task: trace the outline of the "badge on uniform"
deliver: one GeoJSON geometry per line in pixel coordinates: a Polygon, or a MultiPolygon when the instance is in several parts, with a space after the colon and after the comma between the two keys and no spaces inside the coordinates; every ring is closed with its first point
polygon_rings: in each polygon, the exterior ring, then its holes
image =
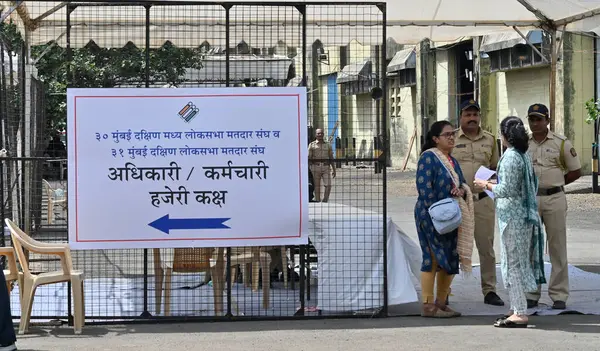
{"type": "Polygon", "coordinates": [[[577,157],[577,154],[575,149],[573,147],[572,149],[571,147],[570,152],[573,157],[577,157]]]}

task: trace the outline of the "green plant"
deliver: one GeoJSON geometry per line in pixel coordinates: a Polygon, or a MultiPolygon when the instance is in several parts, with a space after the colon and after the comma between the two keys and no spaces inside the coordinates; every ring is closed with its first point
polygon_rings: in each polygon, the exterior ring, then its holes
{"type": "Polygon", "coordinates": [[[598,101],[592,98],[585,102],[585,107],[587,112],[586,123],[590,124],[596,121],[600,115],[600,110],[598,106],[600,102],[600,100],[598,101]]]}

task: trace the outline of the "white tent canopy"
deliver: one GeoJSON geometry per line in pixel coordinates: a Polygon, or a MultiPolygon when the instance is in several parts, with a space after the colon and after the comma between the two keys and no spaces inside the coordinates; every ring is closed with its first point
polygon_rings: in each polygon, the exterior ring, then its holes
{"type": "MultiPolygon", "coordinates": [[[[600,26],[594,17],[600,13],[600,0],[387,0],[386,4],[387,36],[402,44],[415,44],[427,37],[435,42],[449,42],[464,36],[474,36],[509,30],[512,25],[526,30],[545,25],[571,31],[597,31],[600,26]]],[[[382,12],[374,5],[365,5],[365,1],[349,0],[307,0],[307,42],[319,39],[326,45],[344,45],[354,38],[364,44],[379,44],[382,40],[382,12]]],[[[180,4],[193,0],[166,0],[150,9],[150,41],[152,46],[159,46],[168,40],[179,46],[198,46],[206,40],[212,45],[225,46],[225,9],[218,5],[167,5],[176,2],[180,4]]],[[[269,3],[304,3],[300,1],[276,0],[263,0],[259,6],[255,0],[237,0],[236,3],[249,2],[248,6],[235,6],[230,10],[231,32],[230,43],[234,45],[242,40],[255,47],[275,46],[281,39],[289,46],[300,46],[302,41],[301,21],[302,17],[294,7],[269,6],[269,3]]],[[[145,30],[146,14],[143,6],[80,6],[71,13],[71,45],[75,47],[85,45],[91,40],[102,46],[121,46],[130,41],[140,47],[145,47],[146,34],[145,30]]],[[[29,29],[29,43],[35,45],[58,39],[60,45],[66,45],[66,29],[67,25],[66,2],[56,1],[26,1],[11,16],[21,27],[29,29]]],[[[16,2],[1,0],[5,13],[16,2]]]]}

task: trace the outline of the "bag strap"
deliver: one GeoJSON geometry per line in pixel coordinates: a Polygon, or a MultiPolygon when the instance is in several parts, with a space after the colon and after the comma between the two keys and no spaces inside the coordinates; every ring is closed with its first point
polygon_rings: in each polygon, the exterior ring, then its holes
{"type": "Polygon", "coordinates": [[[461,187],[457,184],[457,181],[450,170],[446,165],[444,161],[441,159],[437,153],[433,151],[428,151],[430,152],[437,157],[440,162],[444,167],[449,174],[453,182],[455,187],[457,188],[461,187]]]}

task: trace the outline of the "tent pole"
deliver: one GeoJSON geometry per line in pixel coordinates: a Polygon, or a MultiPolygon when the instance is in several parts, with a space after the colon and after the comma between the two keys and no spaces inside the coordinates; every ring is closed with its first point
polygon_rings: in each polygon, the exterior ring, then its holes
{"type": "Polygon", "coordinates": [[[557,32],[554,28],[549,32],[551,36],[551,42],[550,53],[551,51],[550,66],[551,66],[550,73],[549,92],[550,104],[549,108],[551,121],[550,126],[551,131],[555,131],[557,121],[556,120],[556,84],[557,62],[558,55],[557,44],[557,37],[556,39],[557,32]]]}
{"type": "MultiPolygon", "coordinates": [[[[600,124],[598,119],[594,119],[594,141],[592,145],[592,193],[600,193],[600,189],[598,179],[598,148],[599,140],[598,140],[600,124]]],[[[599,71],[599,63],[600,63],[598,59],[599,39],[595,38],[593,43],[594,61],[594,101],[599,101],[599,92],[598,79],[600,78],[598,73],[599,71]]]]}

